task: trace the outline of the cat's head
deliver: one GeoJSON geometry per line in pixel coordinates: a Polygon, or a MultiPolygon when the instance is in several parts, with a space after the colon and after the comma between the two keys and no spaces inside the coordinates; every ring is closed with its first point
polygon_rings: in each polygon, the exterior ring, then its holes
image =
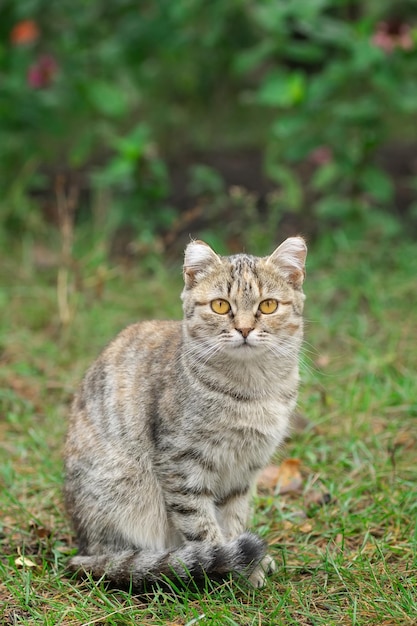
{"type": "Polygon", "coordinates": [[[300,345],[302,337],[302,314],[304,299],[302,286],[305,275],[306,243],[301,237],[292,237],[285,240],[270,256],[261,258],[243,254],[226,257],[219,256],[203,241],[193,241],[186,247],[184,265],[184,289],[182,295],[186,331],[189,338],[198,342],[205,348],[208,358],[224,351],[237,358],[243,358],[266,351],[281,357],[300,345]]]}

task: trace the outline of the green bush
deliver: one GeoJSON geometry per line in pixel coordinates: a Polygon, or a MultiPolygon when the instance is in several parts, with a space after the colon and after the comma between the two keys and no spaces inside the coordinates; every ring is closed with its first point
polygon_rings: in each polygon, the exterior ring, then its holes
{"type": "MultiPolygon", "coordinates": [[[[388,173],[376,165],[375,155],[382,146],[394,138],[416,139],[417,85],[417,30],[410,17],[411,0],[361,2],[352,0],[231,0],[132,1],[66,0],[51,3],[46,0],[5,0],[0,10],[0,211],[8,227],[15,230],[36,224],[38,192],[50,187],[54,173],[83,172],[89,190],[105,190],[111,197],[111,223],[115,227],[126,222],[133,223],[144,238],[151,238],[159,229],[168,229],[181,207],[170,206],[170,178],[167,164],[191,150],[229,149],[249,145],[258,147],[265,154],[265,172],[278,188],[267,208],[276,217],[286,211],[306,213],[320,222],[363,219],[376,207],[389,207],[393,201],[393,183],[388,173]]],[[[271,236],[270,221],[265,220],[264,236],[271,236]]],[[[251,225],[259,227],[259,217],[253,214],[251,225]]]]}
{"type": "MultiPolygon", "coordinates": [[[[389,140],[407,132],[417,111],[417,85],[411,76],[417,71],[416,34],[406,22],[406,15],[395,21],[393,15],[384,22],[382,17],[390,15],[389,3],[367,3],[369,8],[351,3],[318,1],[283,3],[264,3],[257,6],[258,19],[267,34],[257,48],[271,46],[265,58],[270,61],[278,51],[282,63],[271,63],[254,97],[261,103],[277,112],[276,118],[271,125],[266,158],[267,172],[279,183],[288,178],[293,188],[298,185],[291,165],[304,162],[310,165],[307,191],[313,202],[313,213],[317,218],[356,217],[373,206],[387,206],[393,201],[393,185],[388,175],[375,165],[375,152],[389,140]],[[272,47],[281,32],[280,47],[272,47]],[[354,17],[349,18],[348,8],[354,9],[354,17]]],[[[304,199],[301,193],[296,196],[295,205],[303,206],[304,199]]],[[[394,10],[402,12],[399,2],[394,10]]]]}

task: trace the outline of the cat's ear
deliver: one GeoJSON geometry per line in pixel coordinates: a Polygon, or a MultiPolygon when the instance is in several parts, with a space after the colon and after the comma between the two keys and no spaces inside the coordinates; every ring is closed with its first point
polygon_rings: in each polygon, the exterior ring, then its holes
{"type": "Polygon", "coordinates": [[[212,265],[220,263],[220,259],[217,254],[213,251],[209,245],[200,240],[196,240],[188,244],[185,251],[184,265],[183,268],[184,280],[186,287],[191,287],[198,278],[198,274],[204,274],[212,265]]]}
{"type": "Polygon", "coordinates": [[[307,252],[307,247],[303,237],[289,237],[267,258],[267,263],[273,263],[277,265],[288,281],[297,288],[300,288],[305,278],[305,263],[307,252]]]}

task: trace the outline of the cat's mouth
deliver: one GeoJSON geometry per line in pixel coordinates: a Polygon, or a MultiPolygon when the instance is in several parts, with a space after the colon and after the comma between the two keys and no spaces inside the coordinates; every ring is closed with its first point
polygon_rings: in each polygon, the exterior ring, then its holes
{"type": "Polygon", "coordinates": [[[246,350],[253,349],[257,347],[257,344],[252,341],[249,340],[249,338],[243,338],[239,341],[235,341],[232,343],[232,347],[236,349],[241,349],[246,350]]]}
{"type": "Polygon", "coordinates": [[[250,333],[245,337],[240,334],[235,333],[233,334],[228,334],[228,336],[223,338],[225,339],[224,347],[233,351],[233,352],[238,351],[247,352],[261,348],[260,347],[259,337],[250,333]]]}

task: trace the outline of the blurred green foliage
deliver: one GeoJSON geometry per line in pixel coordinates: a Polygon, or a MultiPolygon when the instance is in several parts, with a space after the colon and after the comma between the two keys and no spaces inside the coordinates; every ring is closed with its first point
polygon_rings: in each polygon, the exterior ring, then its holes
{"type": "MultiPolygon", "coordinates": [[[[3,0],[0,12],[0,209],[5,225],[13,231],[37,224],[41,194],[51,185],[51,172],[82,172],[93,197],[110,194],[109,213],[113,227],[131,222],[145,240],[161,229],[169,229],[181,208],[172,204],[169,164],[194,150],[205,151],[254,146],[263,152],[266,176],[277,188],[267,201],[262,220],[253,206],[242,211],[242,222],[231,229],[258,228],[255,238],[269,238],[283,212],[302,213],[322,222],[364,220],[377,208],[391,207],[395,191],[389,172],[378,166],[374,155],[391,140],[417,140],[417,17],[413,12],[413,0],[262,0],[143,0],[137,3],[132,0],[59,0],[3,0]]],[[[209,191],[212,210],[217,217],[231,201],[216,175],[191,163],[188,179],[190,196],[209,191]]]]}

